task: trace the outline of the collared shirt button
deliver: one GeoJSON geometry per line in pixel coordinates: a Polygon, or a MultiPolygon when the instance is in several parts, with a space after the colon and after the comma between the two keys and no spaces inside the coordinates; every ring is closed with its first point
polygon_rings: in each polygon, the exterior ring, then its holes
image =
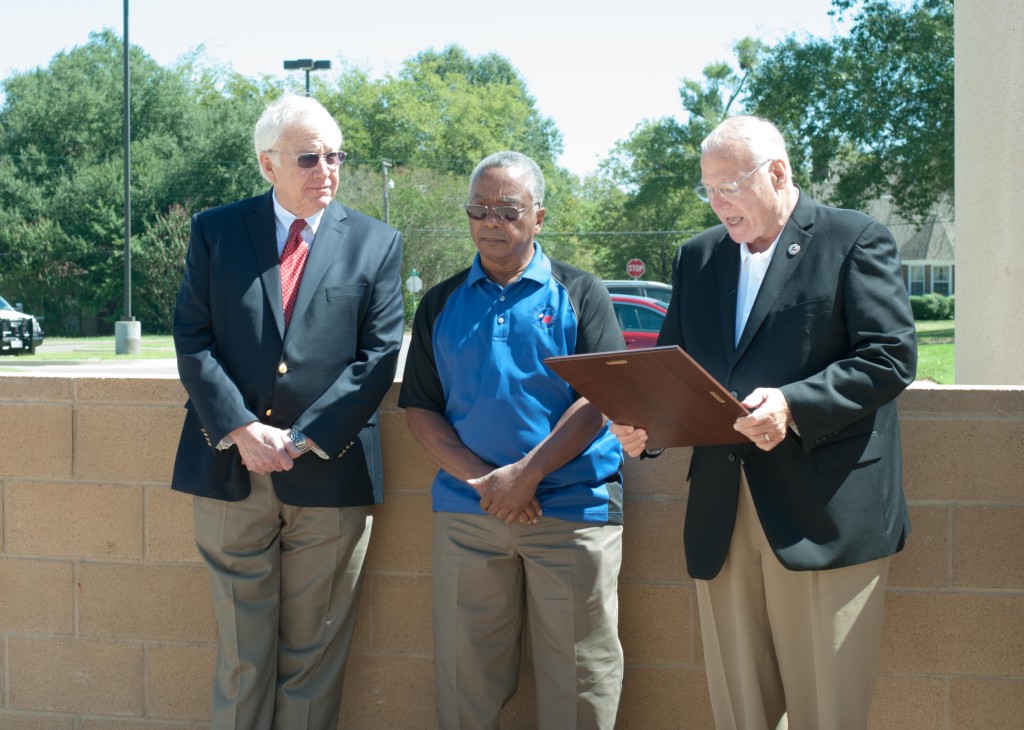
{"type": "Polygon", "coordinates": [[[500,301],[504,302],[506,299],[505,295],[501,295],[500,297],[499,295],[499,301],[500,301]]]}
{"type": "Polygon", "coordinates": [[[281,362],[278,367],[278,373],[282,375],[287,373],[288,371],[288,367],[286,363],[285,362],[281,362]]]}
{"type": "Polygon", "coordinates": [[[499,324],[504,324],[505,318],[503,317],[499,317],[497,321],[498,321],[499,324]]]}
{"type": "Polygon", "coordinates": [[[730,391],[730,393],[733,397],[738,399],[739,398],[738,393],[737,391],[730,391]]]}

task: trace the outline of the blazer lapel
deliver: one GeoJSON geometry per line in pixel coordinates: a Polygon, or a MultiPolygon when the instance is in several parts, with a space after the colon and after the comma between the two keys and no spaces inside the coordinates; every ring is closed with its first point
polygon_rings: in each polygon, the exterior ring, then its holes
{"type": "Polygon", "coordinates": [[[344,220],[347,216],[343,207],[333,200],[325,210],[315,236],[302,275],[291,320],[292,324],[301,319],[312,301],[328,269],[340,253],[349,229],[344,220]]]}
{"type": "Polygon", "coordinates": [[[246,221],[247,230],[260,273],[265,298],[270,309],[273,314],[280,334],[284,335],[284,324],[280,272],[280,259],[277,247],[276,225],[271,190],[256,201],[246,221]]]}
{"type": "Polygon", "coordinates": [[[718,244],[715,254],[718,284],[717,288],[719,297],[718,310],[721,314],[721,335],[723,342],[723,352],[729,353],[733,352],[735,345],[735,326],[737,303],[737,294],[739,270],[739,245],[726,235],[718,244]]]}
{"type": "Polygon", "coordinates": [[[772,310],[776,301],[797,269],[806,249],[811,244],[812,234],[807,230],[813,222],[813,203],[802,191],[797,206],[784,228],[779,240],[747,321],[737,344],[735,356],[737,361],[749,345],[758,329],[772,310]]]}

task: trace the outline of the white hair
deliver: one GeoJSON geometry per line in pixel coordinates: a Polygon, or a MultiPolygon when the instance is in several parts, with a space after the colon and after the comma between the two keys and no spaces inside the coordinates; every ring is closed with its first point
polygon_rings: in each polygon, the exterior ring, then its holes
{"type": "Polygon", "coordinates": [[[745,151],[750,158],[747,162],[751,165],[770,159],[784,159],[788,169],[789,160],[785,142],[777,127],[765,118],[747,115],[741,115],[728,118],[719,124],[701,143],[701,156],[711,152],[734,155],[737,149],[745,151]]]}
{"type": "MultiPolygon", "coordinates": [[[[267,106],[256,123],[253,138],[256,156],[274,149],[285,131],[294,126],[315,129],[330,147],[337,150],[341,148],[342,140],[342,133],[335,119],[325,107],[314,99],[305,96],[287,95],[267,106]]],[[[266,178],[266,174],[260,165],[261,174],[266,178]]]]}

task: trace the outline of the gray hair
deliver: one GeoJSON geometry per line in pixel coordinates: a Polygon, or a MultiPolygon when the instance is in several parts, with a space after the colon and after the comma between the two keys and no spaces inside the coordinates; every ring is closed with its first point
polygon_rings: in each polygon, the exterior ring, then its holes
{"type": "Polygon", "coordinates": [[[711,152],[727,153],[735,153],[737,148],[746,151],[750,156],[749,164],[753,164],[770,159],[783,159],[789,167],[789,160],[785,142],[777,127],[765,118],[747,115],[741,115],[728,118],[719,124],[701,143],[701,155],[711,152]]]}
{"type": "Polygon", "coordinates": [[[538,164],[532,159],[523,153],[512,151],[500,151],[492,154],[483,159],[474,169],[470,177],[470,189],[482,172],[491,168],[523,169],[527,174],[526,179],[526,186],[533,202],[542,208],[545,191],[545,182],[543,174],[538,164]]]}
{"type": "Polygon", "coordinates": [[[281,98],[266,107],[255,126],[253,138],[256,155],[273,150],[286,130],[294,126],[314,129],[322,136],[327,144],[339,150],[342,143],[342,133],[335,119],[325,107],[313,98],[302,96],[289,95],[281,98]]]}

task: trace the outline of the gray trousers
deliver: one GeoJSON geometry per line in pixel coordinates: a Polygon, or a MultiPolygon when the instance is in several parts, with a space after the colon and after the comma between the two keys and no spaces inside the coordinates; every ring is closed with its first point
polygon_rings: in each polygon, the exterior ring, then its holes
{"type": "Polygon", "coordinates": [[[218,629],[216,669],[213,685],[211,730],[336,730],[344,669],[355,626],[365,555],[371,533],[372,517],[369,507],[337,508],[297,507],[283,504],[276,498],[269,475],[251,474],[252,493],[240,503],[194,497],[194,521],[197,546],[210,571],[214,607],[218,629]]]}

